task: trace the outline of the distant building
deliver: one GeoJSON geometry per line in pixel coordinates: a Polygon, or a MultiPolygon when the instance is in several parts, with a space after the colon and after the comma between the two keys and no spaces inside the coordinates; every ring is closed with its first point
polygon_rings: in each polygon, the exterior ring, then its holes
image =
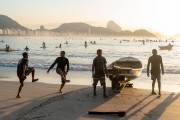
{"type": "Polygon", "coordinates": [[[4,34],[3,33],[3,30],[1,28],[0,30],[0,35],[4,34]]]}

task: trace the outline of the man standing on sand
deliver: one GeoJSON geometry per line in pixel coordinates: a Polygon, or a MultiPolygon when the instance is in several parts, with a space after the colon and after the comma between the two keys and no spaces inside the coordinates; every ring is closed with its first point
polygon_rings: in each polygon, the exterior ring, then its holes
{"type": "Polygon", "coordinates": [[[154,90],[156,80],[157,78],[159,91],[159,96],[161,96],[161,72],[162,70],[162,75],[164,74],[164,70],[162,58],[160,55],[157,55],[157,51],[158,50],[154,49],[152,51],[153,56],[152,54],[151,58],[150,56],[148,60],[147,71],[147,75],[149,78],[149,67],[151,63],[151,71],[152,87],[152,94],[155,95],[156,95],[155,91],[154,90]]]}
{"type": "Polygon", "coordinates": [[[108,97],[106,94],[106,88],[105,75],[105,73],[108,78],[107,68],[106,67],[106,63],[107,63],[105,58],[102,56],[102,51],[103,50],[99,49],[97,51],[97,57],[94,58],[92,66],[92,72],[93,82],[94,92],[94,96],[96,96],[96,86],[99,80],[102,87],[103,85],[103,97],[108,97]]]}
{"type": "Polygon", "coordinates": [[[26,75],[27,77],[31,72],[32,74],[32,82],[34,82],[38,81],[38,79],[34,79],[35,71],[35,69],[31,67],[28,67],[28,54],[29,53],[25,52],[21,55],[23,55],[23,58],[19,60],[17,67],[17,75],[19,79],[20,85],[17,96],[16,97],[16,98],[20,98],[20,95],[19,95],[23,86],[24,86],[24,80],[26,79],[26,75]]]}
{"type": "Polygon", "coordinates": [[[65,51],[61,51],[60,54],[61,57],[58,57],[50,67],[47,72],[48,74],[49,72],[55,65],[56,63],[57,65],[56,71],[58,75],[59,74],[61,77],[62,82],[61,80],[62,83],[61,86],[59,90],[59,93],[62,93],[62,89],[64,86],[66,82],[70,82],[70,80],[66,80],[66,76],[69,70],[69,61],[65,56],[65,51]],[[66,65],[67,67],[66,72],[65,69],[66,65]]]}

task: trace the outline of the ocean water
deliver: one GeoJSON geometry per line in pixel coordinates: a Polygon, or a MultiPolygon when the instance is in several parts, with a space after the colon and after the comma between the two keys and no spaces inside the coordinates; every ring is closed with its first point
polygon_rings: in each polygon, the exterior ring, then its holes
{"type": "MultiPolygon", "coordinates": [[[[10,47],[20,51],[14,51],[10,52],[0,51],[0,80],[11,81],[18,81],[16,74],[16,68],[18,60],[22,58],[22,53],[26,51],[24,51],[25,46],[28,46],[30,48],[29,55],[29,66],[36,67],[36,77],[40,78],[39,82],[55,84],[59,84],[61,80],[59,76],[55,73],[55,68],[48,74],[45,73],[49,67],[60,54],[61,49],[66,51],[66,56],[70,62],[70,70],[67,78],[72,81],[68,84],[81,85],[92,85],[92,77],[91,72],[92,62],[96,54],[97,49],[103,49],[103,55],[107,61],[107,65],[118,59],[125,57],[130,56],[138,58],[142,62],[144,67],[142,75],[135,80],[131,81],[134,85],[132,85],[136,88],[151,89],[151,78],[146,76],[146,70],[148,58],[152,55],[152,49],[158,49],[158,54],[162,56],[165,70],[165,75],[162,76],[162,90],[172,92],[180,92],[180,79],[179,81],[180,75],[180,40],[178,39],[169,40],[166,42],[162,38],[163,42],[146,42],[144,46],[142,42],[135,42],[133,38],[132,39],[122,38],[101,38],[97,37],[91,38],[75,38],[53,37],[2,37],[1,35],[0,40],[6,41],[3,43],[0,42],[0,49],[4,48],[7,43],[10,47]],[[168,45],[170,43],[174,46],[171,51],[163,50],[159,50],[158,46],[164,45],[168,45]],[[44,41],[47,47],[45,50],[41,48],[44,41]],[[84,47],[85,40],[88,44],[87,48],[84,47]],[[96,44],[90,44],[90,41],[96,41],[96,44]],[[62,44],[62,48],[54,48],[60,45],[58,44],[62,44]],[[67,40],[69,44],[64,44],[67,40]]],[[[106,79],[107,86],[111,86],[111,80],[106,79]]],[[[31,82],[31,77],[28,77],[27,82],[31,82]]],[[[155,88],[157,91],[157,84],[155,88]]],[[[156,40],[155,38],[151,40],[156,40]]]]}
{"type": "MultiPolygon", "coordinates": [[[[51,37],[2,37],[1,35],[0,40],[6,41],[3,43],[0,42],[0,49],[5,48],[6,43],[13,49],[20,50],[18,51],[14,51],[10,52],[0,51],[0,66],[9,67],[16,67],[18,60],[22,58],[22,53],[26,51],[24,51],[25,46],[27,46],[31,49],[28,51],[29,55],[29,66],[31,66],[40,69],[48,69],[49,67],[59,55],[61,50],[66,51],[66,56],[70,62],[70,71],[91,71],[92,62],[96,54],[97,49],[103,49],[103,55],[107,61],[107,65],[120,58],[130,56],[135,57],[142,61],[144,67],[143,72],[146,72],[146,68],[148,59],[152,54],[152,49],[158,49],[158,54],[162,56],[165,70],[166,73],[179,74],[180,72],[180,40],[174,38],[172,43],[172,39],[170,39],[166,42],[162,39],[163,42],[146,42],[144,46],[142,42],[137,42],[132,38],[129,39],[125,38],[114,38],[110,37],[104,38],[95,37],[89,38],[83,38],[77,37],[79,38],[51,37]],[[166,50],[159,50],[158,46],[164,45],[168,45],[170,43],[175,46],[170,51],[166,50]],[[47,49],[40,48],[45,41],[47,49]],[[85,40],[88,44],[87,48],[84,47],[85,40]],[[96,44],[90,44],[90,41],[95,42],[96,40],[96,44]],[[60,45],[59,44],[63,46],[60,48],[54,48],[60,45]],[[67,40],[68,44],[64,44],[67,40]]],[[[150,39],[153,40],[158,40],[156,39],[150,39]]],[[[135,39],[138,41],[139,39],[135,39]]]]}

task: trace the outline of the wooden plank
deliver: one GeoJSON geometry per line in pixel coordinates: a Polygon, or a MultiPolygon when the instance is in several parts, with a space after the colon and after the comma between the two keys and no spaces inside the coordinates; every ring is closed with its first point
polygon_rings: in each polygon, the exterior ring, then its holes
{"type": "Polygon", "coordinates": [[[89,111],[89,114],[98,114],[103,115],[114,114],[115,116],[115,114],[120,116],[123,117],[127,114],[126,113],[125,111],[95,111],[91,110],[93,111],[89,111]]]}

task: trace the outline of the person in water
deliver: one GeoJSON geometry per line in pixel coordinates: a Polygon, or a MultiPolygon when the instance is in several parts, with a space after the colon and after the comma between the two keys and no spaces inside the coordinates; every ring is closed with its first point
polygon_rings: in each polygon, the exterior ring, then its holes
{"type": "Polygon", "coordinates": [[[87,42],[85,40],[85,45],[83,46],[87,47],[87,42]]]}
{"type": "Polygon", "coordinates": [[[29,51],[29,48],[26,46],[24,50],[27,51],[29,51]]]}
{"type": "Polygon", "coordinates": [[[155,95],[156,95],[155,91],[154,90],[156,80],[157,78],[159,92],[159,96],[161,96],[161,71],[163,76],[164,72],[164,70],[162,58],[160,55],[157,55],[157,51],[158,50],[154,49],[153,48],[152,53],[153,54],[150,58],[149,56],[147,67],[147,74],[148,78],[150,76],[149,73],[149,68],[151,63],[151,71],[152,87],[152,94],[155,95]]]}
{"type": "Polygon", "coordinates": [[[92,66],[92,72],[93,82],[94,92],[94,96],[98,95],[96,93],[96,87],[99,80],[101,85],[102,87],[103,85],[103,97],[108,97],[106,94],[106,89],[105,74],[108,78],[108,74],[106,64],[107,63],[106,60],[102,55],[102,51],[103,50],[99,49],[97,51],[97,56],[94,58],[92,66]]]}
{"type": "Polygon", "coordinates": [[[55,66],[56,63],[57,65],[56,71],[58,75],[59,74],[61,77],[61,82],[62,82],[61,86],[59,90],[59,93],[62,93],[62,90],[66,82],[70,82],[70,80],[68,80],[67,81],[66,76],[69,70],[69,61],[65,56],[65,51],[61,51],[60,53],[60,57],[58,57],[50,67],[47,72],[48,73],[49,73],[51,69],[55,66]],[[67,68],[65,71],[65,67],[67,66],[67,68]]]}
{"type": "Polygon", "coordinates": [[[10,49],[9,45],[6,45],[6,49],[5,47],[6,51],[10,51],[11,47],[10,49]]]}
{"type": "Polygon", "coordinates": [[[32,82],[35,82],[39,80],[34,78],[35,73],[35,69],[32,67],[28,67],[28,60],[29,62],[28,58],[28,54],[29,53],[25,52],[21,55],[23,55],[23,58],[19,60],[18,64],[17,65],[17,75],[19,79],[20,84],[17,96],[16,97],[16,98],[20,98],[20,93],[22,89],[22,88],[24,85],[24,80],[26,79],[26,75],[27,77],[31,72],[32,76],[32,82]]]}
{"type": "Polygon", "coordinates": [[[42,47],[43,48],[45,49],[46,47],[45,42],[43,42],[42,47]]]}

